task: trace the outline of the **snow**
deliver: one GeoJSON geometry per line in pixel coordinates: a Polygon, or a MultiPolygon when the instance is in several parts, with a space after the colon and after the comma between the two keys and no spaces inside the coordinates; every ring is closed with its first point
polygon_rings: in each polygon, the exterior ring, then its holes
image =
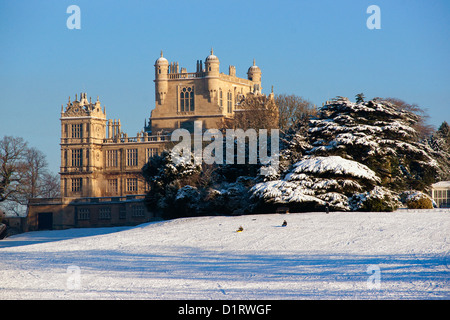
{"type": "Polygon", "coordinates": [[[432,184],[432,187],[435,188],[450,188],[450,181],[442,181],[432,184]]]}
{"type": "Polygon", "coordinates": [[[293,166],[297,169],[294,170],[295,173],[323,173],[330,172],[336,175],[347,175],[360,178],[363,178],[371,181],[380,182],[380,179],[376,176],[375,172],[370,169],[366,166],[358,162],[345,159],[339,156],[329,156],[327,157],[312,157],[298,162],[293,166]]]}
{"type": "Polygon", "coordinates": [[[403,193],[406,195],[405,199],[405,203],[409,202],[410,201],[417,201],[421,199],[422,198],[426,198],[432,200],[432,199],[430,196],[419,191],[411,190],[412,191],[407,191],[403,193]]]}
{"type": "Polygon", "coordinates": [[[305,188],[303,184],[297,183],[281,180],[275,180],[262,183],[259,183],[252,187],[251,191],[257,196],[262,198],[271,199],[275,203],[287,203],[316,202],[320,204],[324,204],[326,203],[313,196],[313,192],[309,189],[305,188]]]}
{"type": "Polygon", "coordinates": [[[144,224],[134,227],[80,229],[28,232],[0,241],[0,299],[269,299],[450,299],[450,209],[431,210],[400,210],[393,212],[346,212],[250,215],[230,217],[222,216],[178,219],[144,224]],[[373,285],[377,275],[380,280],[379,288],[373,285]],[[244,232],[236,233],[238,226],[243,226],[244,232]],[[287,220],[287,227],[281,227],[283,220],[287,220]]]}

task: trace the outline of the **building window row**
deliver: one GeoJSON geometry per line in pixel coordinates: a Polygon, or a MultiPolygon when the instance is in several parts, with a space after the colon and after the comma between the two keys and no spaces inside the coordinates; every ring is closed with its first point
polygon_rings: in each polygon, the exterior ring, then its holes
{"type": "Polygon", "coordinates": [[[62,127],[62,138],[71,138],[80,139],[86,136],[88,137],[90,132],[90,125],[86,123],[87,124],[79,123],[73,124],[69,124],[65,123],[62,127]]]}
{"type": "Polygon", "coordinates": [[[72,149],[72,167],[81,167],[83,164],[83,150],[81,149],[72,149]]]}
{"type": "Polygon", "coordinates": [[[71,188],[72,192],[81,192],[82,188],[82,178],[75,178],[70,182],[72,183],[71,188]]]}
{"type": "Polygon", "coordinates": [[[83,136],[83,125],[81,124],[72,124],[71,127],[71,137],[74,138],[82,138],[83,136]]]}
{"type": "MultiPolygon", "coordinates": [[[[115,168],[119,167],[119,150],[106,150],[106,167],[111,168],[115,168]]],[[[135,167],[139,165],[138,157],[139,153],[137,147],[132,149],[126,149],[126,165],[128,166],[135,167]]],[[[146,162],[150,158],[158,154],[158,148],[145,148],[145,156],[146,162]]]]}
{"type": "Polygon", "coordinates": [[[114,195],[118,193],[118,180],[116,179],[108,179],[107,181],[106,190],[108,194],[112,194],[114,195]]]}
{"type": "Polygon", "coordinates": [[[126,162],[127,166],[137,166],[138,164],[138,149],[127,149],[126,152],[126,162]]]}
{"type": "Polygon", "coordinates": [[[85,165],[89,165],[89,151],[88,149],[84,149],[78,148],[80,149],[66,149],[62,151],[63,158],[62,161],[62,165],[65,167],[70,166],[76,168],[80,168],[84,166],[85,165]]]}
{"type": "MultiPolygon", "coordinates": [[[[137,204],[135,205],[131,205],[131,216],[135,218],[145,217],[145,207],[141,204],[137,204]]],[[[111,212],[111,207],[100,207],[98,213],[98,220],[111,220],[112,217],[111,212]]],[[[77,220],[82,220],[86,221],[91,219],[90,208],[77,208],[77,220]]],[[[126,219],[127,211],[125,206],[121,206],[119,209],[119,219],[126,219]]]]}
{"type": "Polygon", "coordinates": [[[132,213],[132,217],[144,217],[145,215],[145,213],[143,205],[132,205],[131,207],[132,213]]]}
{"type": "Polygon", "coordinates": [[[109,167],[118,167],[118,150],[107,150],[106,153],[106,166],[109,167]]]}
{"type": "Polygon", "coordinates": [[[136,178],[127,178],[126,181],[126,191],[129,192],[133,192],[138,191],[138,179],[136,178]]]}
{"type": "Polygon", "coordinates": [[[437,207],[450,207],[450,190],[433,190],[433,198],[436,203],[437,207]]]}
{"type": "Polygon", "coordinates": [[[109,207],[104,207],[99,209],[99,219],[102,220],[107,220],[111,219],[111,208],[109,207]]]}
{"type": "MultiPolygon", "coordinates": [[[[118,194],[119,190],[118,183],[118,179],[107,179],[106,184],[106,193],[109,195],[114,195],[118,194]]],[[[125,180],[125,184],[126,192],[136,192],[139,190],[138,187],[138,178],[128,178],[125,180]]],[[[76,192],[78,193],[82,191],[83,185],[83,178],[74,178],[72,179],[71,180],[71,190],[72,192],[76,192]]],[[[147,186],[146,189],[148,189],[147,186]]]]}
{"type": "Polygon", "coordinates": [[[76,211],[78,211],[77,216],[78,220],[90,220],[90,209],[86,208],[80,208],[76,211]]]}
{"type": "MultiPolygon", "coordinates": [[[[71,150],[63,150],[63,163],[66,167],[69,163],[73,167],[79,168],[83,166],[85,161],[89,162],[89,154],[88,150],[78,149],[73,149],[71,150]],[[68,151],[72,158],[68,159],[68,151]]],[[[120,164],[120,150],[106,150],[106,168],[118,168],[120,164]]],[[[137,147],[132,149],[126,149],[126,166],[135,167],[139,165],[138,156],[139,153],[137,147]]],[[[145,156],[146,162],[150,158],[158,154],[158,148],[145,148],[145,156]]]]}

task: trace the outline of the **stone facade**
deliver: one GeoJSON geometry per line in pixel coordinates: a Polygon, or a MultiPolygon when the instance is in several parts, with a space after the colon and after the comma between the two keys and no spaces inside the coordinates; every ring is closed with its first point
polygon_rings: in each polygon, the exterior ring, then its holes
{"type": "Polygon", "coordinates": [[[72,102],[68,102],[66,108],[61,111],[61,195],[65,198],[96,197],[122,196],[140,194],[144,194],[146,190],[146,185],[140,173],[142,167],[152,155],[159,153],[165,142],[170,137],[161,135],[151,136],[146,132],[140,132],[134,137],[130,137],[121,130],[120,120],[107,120],[105,108],[101,107],[99,100],[94,103],[87,101],[85,93],[81,93],[81,99],[72,102]]]}
{"type": "Polygon", "coordinates": [[[147,210],[143,202],[144,195],[135,195],[137,196],[115,197],[76,198],[31,199],[29,206],[29,211],[24,231],[30,231],[48,229],[59,229],[91,227],[106,227],[126,225],[134,225],[150,221],[155,219],[154,215],[147,210]]]}
{"type": "Polygon", "coordinates": [[[254,61],[247,73],[247,79],[237,77],[235,66],[229,66],[229,73],[225,74],[220,72],[220,62],[211,49],[211,54],[206,57],[205,62],[198,60],[195,72],[189,72],[184,68],[179,69],[178,62],[168,62],[161,51],[161,57],[156,60],[155,65],[155,108],[151,114],[151,130],[152,134],[170,132],[178,128],[184,128],[193,131],[193,122],[200,119],[203,128],[220,128],[223,120],[227,118],[232,118],[237,103],[248,93],[259,93],[261,89],[261,71],[254,61]]]}

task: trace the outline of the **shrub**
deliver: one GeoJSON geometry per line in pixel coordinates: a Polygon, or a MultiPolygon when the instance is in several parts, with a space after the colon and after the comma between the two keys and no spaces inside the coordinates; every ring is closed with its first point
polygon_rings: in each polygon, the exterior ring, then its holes
{"type": "Polygon", "coordinates": [[[391,212],[397,209],[399,205],[399,203],[394,194],[387,189],[376,186],[372,191],[353,195],[349,200],[350,208],[355,211],[372,211],[376,212],[385,211],[391,212]]]}
{"type": "Polygon", "coordinates": [[[426,197],[416,200],[408,201],[407,204],[408,209],[432,209],[433,207],[431,199],[425,198],[426,197]]]}
{"type": "Polygon", "coordinates": [[[432,201],[429,197],[422,193],[421,196],[415,197],[412,199],[408,199],[406,202],[408,209],[432,209],[433,207],[432,201]]]}
{"type": "Polygon", "coordinates": [[[433,207],[433,202],[431,198],[426,194],[422,192],[412,190],[414,191],[405,191],[400,194],[400,200],[403,204],[407,206],[408,209],[432,209],[433,207]]]}

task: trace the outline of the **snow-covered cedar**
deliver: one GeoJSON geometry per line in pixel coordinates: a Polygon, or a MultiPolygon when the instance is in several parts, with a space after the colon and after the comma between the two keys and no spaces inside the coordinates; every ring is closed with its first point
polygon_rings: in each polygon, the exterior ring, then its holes
{"type": "Polygon", "coordinates": [[[391,211],[399,206],[397,193],[407,189],[426,190],[442,170],[441,165],[444,161],[435,161],[435,152],[428,142],[420,141],[414,126],[419,120],[419,116],[411,112],[397,107],[393,103],[376,98],[368,102],[354,103],[343,97],[337,97],[320,108],[316,117],[310,118],[308,131],[292,130],[282,136],[280,171],[274,173],[252,188],[253,197],[270,204],[291,204],[295,206],[300,203],[313,204],[317,208],[327,204],[334,210],[354,210],[391,211]]]}
{"type": "Polygon", "coordinates": [[[418,135],[413,126],[419,119],[416,114],[398,108],[390,102],[377,99],[361,103],[354,103],[345,98],[340,97],[329,102],[320,109],[316,118],[310,120],[309,136],[312,147],[307,153],[318,156],[339,155],[367,165],[382,179],[382,185],[389,188],[393,188],[398,191],[411,187],[424,188],[434,179],[435,173],[439,171],[439,165],[432,156],[432,149],[425,143],[418,140],[418,135]]]}
{"type": "Polygon", "coordinates": [[[304,159],[294,164],[293,168],[287,172],[283,179],[258,183],[250,190],[255,198],[259,199],[266,203],[273,204],[286,204],[297,205],[301,203],[311,203],[318,207],[328,204],[333,210],[342,210],[346,211],[351,210],[348,197],[353,195],[356,192],[364,192],[367,190],[372,190],[380,180],[373,171],[363,164],[337,156],[323,157],[306,156],[304,159]]]}

